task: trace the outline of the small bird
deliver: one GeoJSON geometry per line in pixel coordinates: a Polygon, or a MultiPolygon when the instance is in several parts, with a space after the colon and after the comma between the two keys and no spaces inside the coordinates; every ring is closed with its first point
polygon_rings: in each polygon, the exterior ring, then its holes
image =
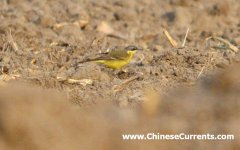
{"type": "Polygon", "coordinates": [[[119,69],[128,64],[129,64],[137,50],[142,50],[142,49],[132,45],[127,47],[123,49],[111,50],[113,51],[98,54],[98,57],[94,58],[89,58],[78,63],[92,62],[96,62],[104,65],[110,68],[115,69],[119,69]]]}

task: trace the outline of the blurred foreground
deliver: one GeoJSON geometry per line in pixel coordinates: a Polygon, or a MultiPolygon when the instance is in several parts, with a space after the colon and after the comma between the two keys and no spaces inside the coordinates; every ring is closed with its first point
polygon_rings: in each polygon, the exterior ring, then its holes
{"type": "Polygon", "coordinates": [[[72,104],[60,93],[54,90],[45,90],[38,88],[31,88],[17,84],[5,85],[0,87],[0,149],[5,150],[30,150],[55,149],[59,150],[74,149],[155,149],[159,148],[164,149],[193,149],[198,150],[202,149],[209,150],[215,149],[222,150],[236,150],[240,148],[239,132],[240,117],[240,104],[239,100],[240,94],[240,72],[239,70],[240,64],[237,64],[207,79],[190,89],[184,89],[172,91],[170,96],[160,96],[161,94],[150,92],[146,93],[144,103],[140,106],[132,109],[115,107],[114,105],[97,105],[93,107],[84,109],[72,104]],[[157,141],[123,141],[120,134],[135,133],[146,133],[152,132],[164,134],[177,134],[182,132],[192,134],[204,134],[208,133],[215,134],[235,134],[235,140],[231,141],[157,141]]]}

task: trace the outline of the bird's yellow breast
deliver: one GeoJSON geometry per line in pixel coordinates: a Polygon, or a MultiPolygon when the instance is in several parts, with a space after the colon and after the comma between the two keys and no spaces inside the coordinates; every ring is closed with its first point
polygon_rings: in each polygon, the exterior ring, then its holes
{"type": "Polygon", "coordinates": [[[96,62],[103,64],[110,68],[117,69],[119,69],[128,64],[131,60],[135,52],[130,51],[126,52],[128,53],[127,57],[123,59],[109,60],[97,60],[96,62]]]}
{"type": "Polygon", "coordinates": [[[110,68],[117,69],[121,68],[129,63],[128,61],[124,60],[100,60],[102,61],[97,61],[100,63],[105,65],[110,68]]]}

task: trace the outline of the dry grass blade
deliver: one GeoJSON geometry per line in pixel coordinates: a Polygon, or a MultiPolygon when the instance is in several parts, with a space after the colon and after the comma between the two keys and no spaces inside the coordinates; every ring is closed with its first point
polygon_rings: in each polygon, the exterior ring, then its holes
{"type": "MultiPolygon", "coordinates": [[[[217,40],[225,44],[234,52],[238,52],[239,50],[239,49],[228,41],[220,37],[211,36],[207,38],[206,39],[206,43],[209,43],[207,42],[212,39],[217,40]]],[[[205,44],[207,45],[209,44],[205,44]]]]}
{"type": "Polygon", "coordinates": [[[58,29],[68,25],[71,23],[63,22],[62,23],[58,23],[53,25],[54,30],[55,29],[58,29]]]}
{"type": "Polygon", "coordinates": [[[90,85],[94,84],[92,83],[94,82],[90,79],[83,79],[79,80],[73,79],[67,79],[67,82],[71,84],[79,84],[83,86],[90,85]]]}
{"type": "Polygon", "coordinates": [[[17,74],[7,75],[8,74],[4,74],[0,76],[0,81],[8,82],[8,81],[17,79],[21,77],[21,76],[17,74]]]}
{"type": "Polygon", "coordinates": [[[178,43],[175,41],[166,29],[163,29],[163,32],[166,36],[168,40],[174,48],[177,48],[178,47],[178,43]]]}
{"type": "Polygon", "coordinates": [[[190,28],[188,26],[188,28],[185,35],[182,45],[183,49],[185,47],[186,41],[189,31],[190,28]]]}
{"type": "Polygon", "coordinates": [[[89,22],[88,20],[76,20],[78,21],[70,22],[63,22],[55,24],[53,26],[54,29],[58,29],[63,27],[66,26],[76,26],[81,28],[85,28],[89,22]]]}
{"type": "Polygon", "coordinates": [[[92,85],[93,84],[93,80],[89,79],[79,79],[81,80],[68,78],[65,76],[57,76],[56,79],[60,82],[65,82],[65,81],[70,84],[78,84],[84,86],[88,85],[92,85]]]}
{"type": "Polygon", "coordinates": [[[11,28],[7,33],[7,38],[8,42],[11,46],[15,52],[18,52],[19,50],[17,43],[15,42],[13,38],[11,32],[11,28]]]}

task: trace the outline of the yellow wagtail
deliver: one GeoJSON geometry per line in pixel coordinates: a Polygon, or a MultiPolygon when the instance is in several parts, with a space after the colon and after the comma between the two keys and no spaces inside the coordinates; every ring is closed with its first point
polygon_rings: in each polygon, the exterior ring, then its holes
{"type": "Polygon", "coordinates": [[[128,64],[129,64],[137,50],[142,50],[142,49],[135,46],[129,46],[124,49],[112,50],[113,51],[98,54],[99,56],[95,58],[91,59],[89,58],[83,61],[82,61],[78,63],[91,62],[95,62],[100,63],[110,68],[117,69],[119,69],[128,64]]]}

